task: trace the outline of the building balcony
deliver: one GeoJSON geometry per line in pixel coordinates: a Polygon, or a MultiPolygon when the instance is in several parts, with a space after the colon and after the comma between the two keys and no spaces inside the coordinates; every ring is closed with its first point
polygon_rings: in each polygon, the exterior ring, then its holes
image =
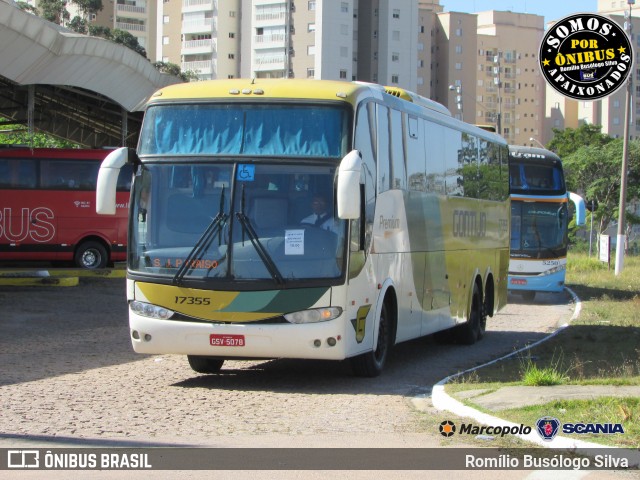
{"type": "Polygon", "coordinates": [[[182,0],[182,12],[212,11],[215,12],[217,11],[217,0],[182,0]]]}
{"type": "Polygon", "coordinates": [[[182,22],[182,34],[197,33],[216,33],[216,24],[212,18],[196,20],[182,22]]]}
{"type": "Polygon", "coordinates": [[[284,47],[285,38],[285,34],[276,34],[274,35],[258,35],[254,36],[254,48],[256,49],[273,48],[284,47]]]}
{"type": "Polygon", "coordinates": [[[211,39],[205,39],[201,40],[191,40],[182,42],[181,55],[191,55],[203,53],[211,53],[216,51],[216,44],[215,40],[211,39]]]}
{"type": "Polygon", "coordinates": [[[131,32],[146,32],[146,25],[142,24],[127,23],[121,22],[116,22],[116,28],[121,30],[125,30],[131,32]]]}
{"type": "Polygon", "coordinates": [[[284,55],[275,55],[277,56],[261,57],[256,57],[253,63],[254,66],[253,71],[265,71],[280,70],[284,70],[285,66],[285,59],[284,55]]]}
{"type": "Polygon", "coordinates": [[[273,26],[283,26],[286,24],[287,12],[279,12],[277,13],[268,13],[256,14],[254,20],[256,27],[273,26]]]}
{"type": "Polygon", "coordinates": [[[211,60],[205,60],[203,61],[183,62],[181,65],[181,72],[192,71],[199,75],[209,75],[213,74],[215,69],[215,63],[211,60]]]}
{"type": "Polygon", "coordinates": [[[137,14],[142,16],[146,16],[147,11],[146,6],[139,6],[135,5],[123,4],[118,3],[116,7],[117,14],[137,14]]]}

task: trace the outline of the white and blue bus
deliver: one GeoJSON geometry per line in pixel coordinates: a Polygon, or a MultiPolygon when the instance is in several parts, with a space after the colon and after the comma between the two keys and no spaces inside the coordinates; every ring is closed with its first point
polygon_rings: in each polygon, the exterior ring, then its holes
{"type": "Polygon", "coordinates": [[[533,301],[537,292],[558,292],[564,289],[568,246],[569,200],[575,204],[576,216],[576,224],[583,225],[585,220],[585,201],[578,195],[567,191],[562,161],[556,154],[546,149],[522,146],[509,146],[509,158],[511,209],[511,231],[509,277],[509,290],[519,293],[528,301],[533,301]]]}
{"type": "Polygon", "coordinates": [[[197,373],[218,372],[226,359],[265,358],[350,359],[356,375],[378,376],[393,344],[435,333],[469,345],[484,335],[487,318],[506,304],[509,232],[508,149],[503,138],[457,120],[443,106],[406,91],[370,84],[308,80],[230,79],[170,86],[156,93],[147,104],[137,152],[120,149],[104,160],[98,179],[97,208],[100,213],[113,213],[116,172],[128,161],[136,165],[130,212],[127,288],[131,340],[136,353],[183,354],[197,373]]]}

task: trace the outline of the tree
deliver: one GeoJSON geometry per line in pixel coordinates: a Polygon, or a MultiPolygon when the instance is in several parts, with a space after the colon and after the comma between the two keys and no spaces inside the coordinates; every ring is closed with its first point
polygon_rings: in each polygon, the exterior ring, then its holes
{"type": "Polygon", "coordinates": [[[41,12],[42,18],[57,24],[62,25],[64,21],[69,19],[70,15],[66,8],[66,0],[40,0],[38,5],[41,12]]]}
{"type": "Polygon", "coordinates": [[[198,75],[194,72],[190,70],[182,72],[180,66],[169,62],[154,62],[153,65],[158,71],[176,76],[187,82],[198,79],[198,75]]]}
{"type": "MultiPolygon", "coordinates": [[[[611,221],[617,219],[620,193],[620,176],[622,160],[623,139],[611,139],[602,145],[592,144],[587,144],[564,156],[563,161],[568,189],[573,191],[582,192],[587,199],[596,201],[598,205],[596,211],[591,213],[599,224],[598,230],[601,234],[609,225],[611,221]]],[[[629,166],[627,184],[627,201],[640,196],[640,141],[634,140],[629,143],[629,166]]],[[[629,214],[628,220],[632,222],[636,219],[629,214]]],[[[565,145],[559,145],[564,149],[565,145]]]]}
{"type": "Polygon", "coordinates": [[[563,159],[577,150],[581,147],[586,145],[603,146],[610,142],[613,138],[605,134],[601,134],[601,125],[585,124],[581,124],[577,129],[567,128],[563,130],[553,128],[554,138],[548,143],[547,148],[557,154],[563,159]]]}
{"type": "Polygon", "coordinates": [[[59,139],[44,133],[35,133],[31,136],[24,125],[16,124],[5,125],[4,123],[11,120],[0,117],[0,121],[3,125],[3,130],[0,134],[0,145],[24,145],[36,148],[71,148],[78,147],[78,145],[69,141],[59,139]]]}

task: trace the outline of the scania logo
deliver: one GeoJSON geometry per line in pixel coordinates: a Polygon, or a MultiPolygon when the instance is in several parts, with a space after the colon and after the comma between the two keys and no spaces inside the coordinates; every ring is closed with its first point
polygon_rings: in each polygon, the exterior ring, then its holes
{"type": "Polygon", "coordinates": [[[544,441],[551,441],[557,434],[559,430],[561,423],[557,418],[549,417],[544,417],[537,420],[536,424],[536,428],[538,433],[544,441]]]}

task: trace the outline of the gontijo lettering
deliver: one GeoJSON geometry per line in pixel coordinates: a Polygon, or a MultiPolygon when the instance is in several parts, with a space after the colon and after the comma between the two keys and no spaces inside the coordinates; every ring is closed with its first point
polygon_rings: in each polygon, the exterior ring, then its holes
{"type": "Polygon", "coordinates": [[[454,210],[453,217],[453,237],[485,237],[487,226],[486,213],[467,210],[454,210]]]}

